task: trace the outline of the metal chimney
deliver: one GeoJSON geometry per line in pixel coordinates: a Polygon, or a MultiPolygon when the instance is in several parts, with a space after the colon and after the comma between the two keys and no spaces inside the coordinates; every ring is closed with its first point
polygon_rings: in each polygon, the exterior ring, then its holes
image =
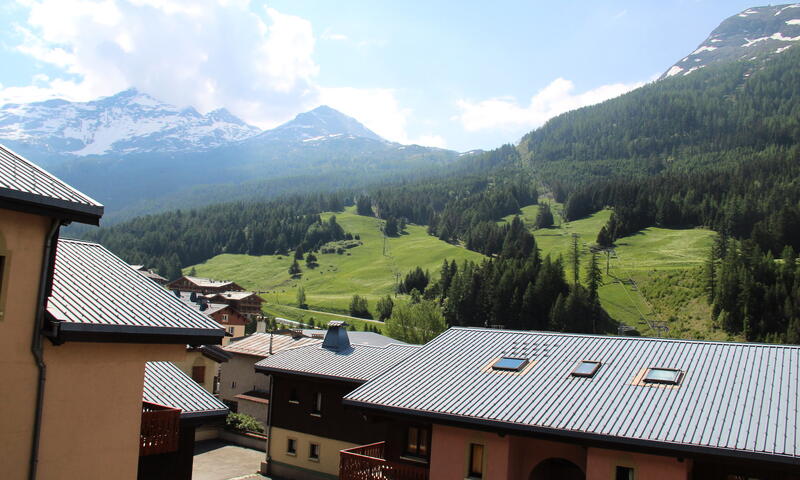
{"type": "Polygon", "coordinates": [[[347,324],[343,321],[332,321],[328,323],[328,329],[322,344],[322,348],[341,353],[351,349],[349,338],[346,329],[347,324]]]}

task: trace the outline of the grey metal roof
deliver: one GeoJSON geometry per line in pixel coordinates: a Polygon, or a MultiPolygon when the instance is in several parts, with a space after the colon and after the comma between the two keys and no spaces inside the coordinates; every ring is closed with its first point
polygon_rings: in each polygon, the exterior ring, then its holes
{"type": "Polygon", "coordinates": [[[59,328],[61,332],[79,332],[151,335],[158,335],[173,338],[175,343],[193,343],[198,336],[203,338],[202,344],[219,344],[225,331],[217,322],[185,304],[173,294],[131,268],[128,264],[99,244],[74,240],[62,239],[58,241],[52,292],[48,302],[47,311],[54,320],[61,322],[59,328]]]}
{"type": "Polygon", "coordinates": [[[229,412],[226,405],[203,388],[196,382],[171,362],[157,361],[146,363],[143,394],[143,401],[180,409],[182,419],[215,416],[225,416],[229,412]]]}
{"type": "Polygon", "coordinates": [[[340,352],[325,349],[318,345],[289,349],[276,354],[256,363],[256,370],[266,372],[291,373],[324,378],[351,380],[361,382],[373,379],[383,372],[401,362],[420,348],[418,345],[391,344],[386,346],[352,345],[351,349],[340,352]]]}
{"type": "Polygon", "coordinates": [[[103,206],[91,198],[75,189],[43,169],[0,144],[0,198],[16,202],[39,206],[60,211],[70,218],[91,223],[97,223],[103,214],[103,206]]]}
{"type": "Polygon", "coordinates": [[[600,336],[462,328],[451,328],[423,347],[405,361],[345,396],[346,404],[505,428],[682,450],[758,458],[800,464],[800,347],[790,346],[600,336]],[[685,372],[679,387],[632,385],[641,369],[653,367],[674,368],[685,372]],[[488,367],[494,359],[504,356],[527,358],[536,363],[523,373],[494,371],[488,367]],[[593,378],[577,378],[569,374],[582,359],[603,362],[593,378]]]}
{"type": "MultiPolygon", "coordinates": [[[[351,344],[360,344],[376,346],[385,346],[391,344],[405,344],[405,343],[377,333],[372,332],[348,331],[347,332],[351,344]]],[[[301,332],[307,337],[323,339],[327,332],[327,330],[314,329],[302,329],[301,332]]]]}
{"type": "Polygon", "coordinates": [[[234,284],[236,282],[230,281],[220,281],[212,279],[198,277],[186,276],[184,277],[193,283],[198,286],[203,287],[216,288],[234,284]]]}
{"type": "Polygon", "coordinates": [[[290,335],[284,335],[276,334],[272,335],[265,333],[254,333],[250,335],[234,341],[227,346],[223,347],[227,352],[262,357],[266,357],[270,355],[270,342],[272,342],[272,350],[273,354],[287,349],[302,346],[321,344],[321,340],[304,337],[299,337],[295,338],[290,335]]]}

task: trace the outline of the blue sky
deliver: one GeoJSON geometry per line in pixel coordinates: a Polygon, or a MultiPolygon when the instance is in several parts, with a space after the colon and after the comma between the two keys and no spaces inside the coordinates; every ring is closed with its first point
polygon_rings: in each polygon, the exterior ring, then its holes
{"type": "Polygon", "coordinates": [[[390,140],[440,146],[461,150],[493,147],[518,140],[520,136],[560,112],[613,97],[653,79],[691,51],[724,19],[756,4],[740,0],[518,1],[491,2],[479,1],[439,2],[324,1],[158,0],[21,0],[0,5],[0,63],[0,103],[30,101],[56,97],[84,101],[134,86],[170,104],[195,106],[201,112],[224,106],[247,121],[267,129],[323,102],[347,113],[390,140]]]}

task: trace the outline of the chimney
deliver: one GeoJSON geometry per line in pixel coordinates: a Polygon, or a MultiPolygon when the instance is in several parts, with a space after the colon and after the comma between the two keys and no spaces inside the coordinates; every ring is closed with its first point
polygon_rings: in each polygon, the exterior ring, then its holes
{"type": "Polygon", "coordinates": [[[348,351],[351,347],[348,335],[346,329],[347,324],[343,321],[332,321],[328,323],[328,329],[322,344],[322,348],[341,353],[348,351]]]}

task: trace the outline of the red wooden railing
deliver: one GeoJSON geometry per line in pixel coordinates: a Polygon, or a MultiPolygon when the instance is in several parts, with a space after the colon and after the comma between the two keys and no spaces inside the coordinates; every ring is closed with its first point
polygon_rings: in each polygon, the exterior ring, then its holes
{"type": "Polygon", "coordinates": [[[144,456],[164,453],[175,452],[178,448],[179,424],[181,410],[152,403],[143,402],[142,407],[142,413],[140,439],[140,456],[144,456]]]}
{"type": "Polygon", "coordinates": [[[428,480],[428,469],[421,466],[385,460],[385,441],[366,445],[340,451],[340,467],[339,476],[340,480],[428,480]]]}

